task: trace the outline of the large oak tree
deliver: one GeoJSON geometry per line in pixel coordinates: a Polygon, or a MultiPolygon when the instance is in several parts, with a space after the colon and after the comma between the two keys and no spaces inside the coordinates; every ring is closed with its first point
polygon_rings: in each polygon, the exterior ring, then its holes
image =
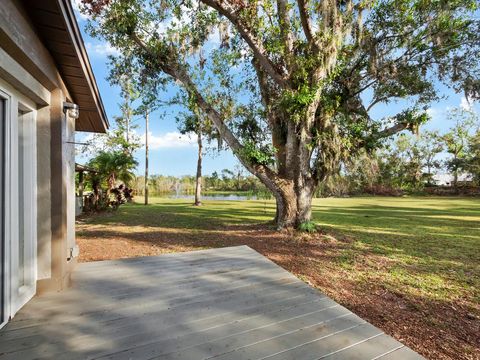
{"type": "Polygon", "coordinates": [[[479,98],[479,23],[476,18],[478,2],[474,0],[186,0],[84,0],[84,9],[92,18],[92,33],[105,39],[121,51],[126,63],[136,66],[138,76],[148,78],[169,78],[192,98],[204,114],[210,118],[227,144],[247,169],[261,180],[274,194],[277,204],[276,222],[278,227],[295,226],[310,220],[312,197],[318,185],[338,169],[341,163],[362,149],[378,148],[384,139],[403,130],[414,130],[428,119],[425,110],[430,102],[439,98],[437,88],[445,86],[472,98],[479,98]],[[399,113],[380,119],[371,115],[374,106],[398,101],[399,113]]]}

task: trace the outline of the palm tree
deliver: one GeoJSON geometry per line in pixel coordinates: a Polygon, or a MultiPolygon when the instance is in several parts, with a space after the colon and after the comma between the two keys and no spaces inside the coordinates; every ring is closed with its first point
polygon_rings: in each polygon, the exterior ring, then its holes
{"type": "Polygon", "coordinates": [[[98,170],[101,183],[106,183],[107,187],[107,194],[115,187],[116,180],[122,181],[127,186],[135,177],[133,170],[137,167],[138,163],[130,153],[122,151],[112,151],[110,152],[102,151],[94,158],[90,160],[89,165],[90,166],[98,170]]]}

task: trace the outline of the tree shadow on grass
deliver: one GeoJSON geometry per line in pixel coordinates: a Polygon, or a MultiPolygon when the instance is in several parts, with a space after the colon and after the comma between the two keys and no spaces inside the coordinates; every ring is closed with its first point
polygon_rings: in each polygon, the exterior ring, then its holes
{"type": "MultiPolygon", "coordinates": [[[[313,218],[327,231],[350,236],[368,245],[371,251],[388,256],[401,255],[423,259],[428,262],[433,261],[453,262],[458,261],[472,262],[480,257],[478,243],[480,239],[479,222],[461,216],[480,214],[480,211],[459,209],[450,210],[424,209],[404,207],[369,205],[340,207],[313,206],[313,218]]],[[[216,230],[229,234],[232,239],[246,235],[233,232],[266,231],[274,230],[269,220],[274,216],[274,204],[269,204],[266,211],[260,211],[265,208],[256,202],[250,202],[246,205],[213,203],[202,207],[194,207],[187,203],[171,203],[157,204],[149,206],[133,205],[122,208],[116,213],[86,219],[84,225],[79,228],[81,237],[89,232],[89,225],[126,226],[132,227],[132,239],[141,240],[143,235],[155,241],[152,237],[169,238],[175,237],[179,242],[184,237],[194,236],[189,246],[194,246],[195,241],[199,244],[206,241],[215,243],[215,239],[222,238],[222,243],[232,243],[216,230]],[[208,231],[212,231],[212,241],[208,241],[208,231]],[[143,227],[152,229],[142,230],[143,227]]]]}
{"type": "Polygon", "coordinates": [[[145,226],[154,227],[166,227],[178,229],[209,229],[216,228],[223,225],[240,224],[253,224],[273,218],[273,214],[269,208],[267,212],[254,211],[250,208],[237,208],[231,205],[227,207],[207,206],[195,207],[188,203],[168,203],[166,204],[156,204],[145,207],[141,205],[133,204],[126,206],[115,212],[106,213],[98,215],[83,217],[81,221],[89,224],[145,226]]]}
{"type": "Polygon", "coordinates": [[[401,251],[406,255],[452,260],[464,260],[469,261],[480,258],[480,222],[473,217],[480,217],[480,210],[463,211],[458,209],[452,210],[420,210],[416,208],[402,208],[390,206],[358,206],[337,208],[315,207],[313,212],[315,220],[319,222],[324,228],[352,235],[358,240],[371,245],[379,251],[397,252],[401,251]],[[469,217],[465,218],[468,212],[469,217]]]}

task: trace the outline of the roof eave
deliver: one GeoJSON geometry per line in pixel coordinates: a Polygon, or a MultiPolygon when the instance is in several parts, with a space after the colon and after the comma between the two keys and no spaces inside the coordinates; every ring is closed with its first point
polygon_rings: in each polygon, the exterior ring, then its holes
{"type": "MultiPolygon", "coordinates": [[[[70,0],[57,0],[66,23],[67,29],[79,60],[82,66],[83,74],[88,83],[90,91],[96,106],[96,109],[83,109],[80,107],[80,117],[83,111],[90,112],[94,110],[98,115],[101,121],[101,128],[93,132],[105,132],[109,127],[109,123],[96,81],[89,59],[80,30],[78,26],[70,0]]],[[[86,131],[93,130],[85,129],[86,131]]],[[[84,129],[78,129],[81,131],[84,129]]]]}

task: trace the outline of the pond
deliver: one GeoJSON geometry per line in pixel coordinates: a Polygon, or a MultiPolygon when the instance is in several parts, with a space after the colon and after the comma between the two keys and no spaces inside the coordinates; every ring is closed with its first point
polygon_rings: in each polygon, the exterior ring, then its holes
{"type": "MultiPolygon", "coordinates": [[[[209,194],[205,195],[202,195],[201,200],[217,200],[234,201],[253,200],[257,200],[257,195],[249,195],[229,194],[209,194]]],[[[194,195],[186,194],[167,194],[161,197],[166,197],[172,199],[183,199],[194,200],[194,195]]]]}

